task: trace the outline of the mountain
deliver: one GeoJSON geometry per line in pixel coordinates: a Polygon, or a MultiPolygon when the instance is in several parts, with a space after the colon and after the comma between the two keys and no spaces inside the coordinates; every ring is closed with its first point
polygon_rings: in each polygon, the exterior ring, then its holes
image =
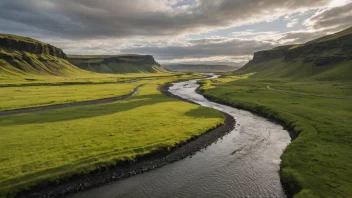
{"type": "Polygon", "coordinates": [[[102,73],[124,73],[147,72],[157,73],[158,72],[166,72],[154,59],[152,55],[118,55],[112,56],[108,55],[94,56],[89,56],[67,55],[60,49],[51,45],[31,38],[8,34],[0,34],[0,77],[9,76],[45,75],[64,76],[88,74],[92,71],[102,73]]]}
{"type": "Polygon", "coordinates": [[[154,59],[152,55],[141,55],[127,54],[125,55],[68,55],[67,60],[71,63],[82,69],[95,72],[102,73],[135,73],[139,72],[148,73],[153,73],[166,72],[166,70],[161,67],[154,59]]]}
{"type": "Polygon", "coordinates": [[[37,40],[25,37],[7,34],[0,34],[0,75],[26,75],[30,74],[39,75],[50,75],[61,76],[72,75],[77,73],[86,72],[86,71],[80,69],[65,60],[66,54],[62,50],[51,45],[46,43],[41,42],[37,40]]]}
{"type": "Polygon", "coordinates": [[[215,65],[197,64],[171,64],[163,66],[167,69],[171,71],[186,72],[223,72],[232,71],[236,69],[236,67],[233,67],[225,65],[215,65]]]}
{"type": "Polygon", "coordinates": [[[256,52],[252,60],[235,72],[241,74],[250,73],[255,73],[254,76],[273,78],[273,77],[302,78],[308,78],[318,80],[337,80],[348,81],[352,80],[352,27],[340,32],[313,40],[303,44],[282,46],[267,50],[256,52]]]}

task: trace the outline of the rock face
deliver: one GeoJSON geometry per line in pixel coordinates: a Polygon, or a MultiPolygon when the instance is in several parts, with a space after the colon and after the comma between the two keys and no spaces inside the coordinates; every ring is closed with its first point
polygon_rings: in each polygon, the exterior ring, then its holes
{"type": "Polygon", "coordinates": [[[321,61],[324,60],[334,60],[338,61],[352,56],[352,47],[351,49],[352,34],[349,34],[335,39],[331,39],[324,41],[316,42],[312,41],[300,46],[291,48],[285,52],[285,58],[284,56],[285,61],[290,61],[297,58],[302,57],[307,57],[307,55],[313,56],[317,56],[316,65],[320,65],[321,67],[323,62],[329,63],[332,61],[321,61]],[[337,51],[339,52],[334,54],[328,53],[324,56],[321,55],[325,52],[330,52],[333,51],[337,51]]]}
{"type": "Polygon", "coordinates": [[[255,52],[253,58],[252,63],[258,63],[269,60],[274,59],[281,58],[285,56],[285,54],[289,48],[293,47],[295,45],[288,45],[286,46],[278,47],[271,50],[267,50],[255,52]]]}
{"type": "Polygon", "coordinates": [[[167,71],[161,67],[159,63],[156,62],[153,56],[149,55],[140,55],[128,54],[126,55],[99,55],[95,56],[83,55],[68,55],[67,60],[71,63],[82,69],[102,73],[128,73],[147,72],[154,73],[159,72],[163,72],[167,71]]]}
{"type": "Polygon", "coordinates": [[[15,39],[17,38],[12,36],[9,36],[5,37],[0,37],[0,47],[2,48],[6,48],[20,51],[24,51],[35,54],[49,54],[53,56],[55,56],[59,58],[66,58],[66,54],[60,49],[53,46],[52,45],[33,40],[23,40],[15,39]]]}

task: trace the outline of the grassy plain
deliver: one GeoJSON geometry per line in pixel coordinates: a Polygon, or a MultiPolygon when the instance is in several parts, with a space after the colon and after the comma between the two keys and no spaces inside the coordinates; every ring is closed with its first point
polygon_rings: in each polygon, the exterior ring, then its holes
{"type": "Polygon", "coordinates": [[[141,84],[149,82],[149,80],[143,80],[129,83],[98,84],[85,84],[77,85],[55,86],[34,86],[12,87],[4,87],[0,88],[2,94],[0,96],[0,110],[5,110],[21,108],[25,107],[42,106],[47,105],[68,103],[113,97],[124,95],[132,92],[134,88],[141,84]]]}
{"type": "Polygon", "coordinates": [[[329,96],[352,97],[352,83],[349,81],[317,81],[310,79],[302,80],[283,78],[264,78],[256,77],[252,74],[239,76],[232,75],[210,81],[203,82],[202,90],[207,96],[219,101],[225,102],[239,108],[246,109],[251,111],[279,121],[294,131],[299,136],[287,147],[282,156],[282,164],[281,179],[288,187],[292,192],[299,192],[295,197],[350,197],[352,194],[352,160],[351,156],[352,146],[351,119],[352,121],[352,104],[350,100],[332,99],[278,92],[273,90],[267,90],[266,85],[270,84],[273,88],[303,92],[329,96]]]}
{"type": "Polygon", "coordinates": [[[128,99],[105,104],[94,105],[51,110],[0,117],[0,150],[5,152],[0,152],[0,195],[9,195],[38,184],[44,184],[49,181],[55,181],[76,174],[87,173],[93,170],[116,164],[121,161],[133,161],[136,157],[160,150],[170,148],[221,124],[224,122],[224,116],[218,111],[185,102],[162,95],[156,88],[160,84],[181,79],[192,78],[192,76],[171,76],[153,81],[142,87],[136,95],[128,99]]]}
{"type": "Polygon", "coordinates": [[[73,76],[60,76],[38,75],[32,75],[30,74],[17,76],[0,74],[0,89],[1,93],[0,98],[0,110],[6,110],[27,107],[67,103],[90,100],[105,98],[123,95],[130,93],[136,86],[158,79],[175,78],[182,76],[181,74],[175,73],[162,73],[158,74],[154,73],[142,73],[120,74],[108,74],[86,73],[81,73],[81,75],[73,76]]]}
{"type": "Polygon", "coordinates": [[[140,73],[118,74],[101,74],[88,72],[86,73],[79,73],[76,75],[59,76],[45,75],[25,74],[11,75],[4,73],[0,72],[0,87],[28,86],[45,85],[59,85],[82,84],[99,84],[115,82],[122,82],[137,79],[146,78],[165,77],[174,76],[180,74],[167,72],[163,73],[140,73]]]}

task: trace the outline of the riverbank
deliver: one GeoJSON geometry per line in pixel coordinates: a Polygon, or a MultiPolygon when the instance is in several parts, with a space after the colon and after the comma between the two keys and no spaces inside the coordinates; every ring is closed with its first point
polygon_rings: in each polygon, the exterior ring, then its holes
{"type": "MultiPolygon", "coordinates": [[[[115,166],[110,166],[104,171],[97,171],[87,175],[75,176],[67,180],[58,182],[60,184],[50,184],[43,188],[38,187],[34,188],[29,191],[20,193],[17,197],[51,197],[60,196],[94,187],[115,181],[148,171],[165,165],[185,158],[208,146],[221,137],[228,133],[234,128],[235,122],[234,118],[226,114],[225,115],[226,119],[224,124],[203,134],[198,137],[194,137],[187,141],[169,149],[166,148],[142,157],[137,157],[133,163],[129,161],[122,162],[115,166]]],[[[173,95],[167,91],[170,84],[159,87],[159,90],[166,95],[180,99],[179,97],[173,95]]]]}
{"type": "Polygon", "coordinates": [[[197,93],[201,95],[210,101],[225,105],[239,109],[250,111],[252,113],[259,116],[264,117],[268,119],[272,122],[276,123],[284,127],[284,129],[288,131],[291,139],[292,141],[296,139],[298,136],[296,131],[294,131],[293,126],[291,126],[284,121],[286,120],[283,120],[271,115],[271,114],[265,111],[260,110],[255,108],[251,108],[248,106],[239,104],[235,104],[228,101],[222,100],[209,94],[204,90],[202,90],[202,85],[201,85],[194,91],[197,93]]]}
{"type": "Polygon", "coordinates": [[[348,180],[351,176],[351,165],[349,156],[350,150],[350,126],[348,123],[352,116],[350,112],[351,106],[347,101],[331,98],[322,98],[270,91],[262,88],[264,83],[273,82],[281,89],[292,89],[308,91],[323,92],[328,90],[339,95],[345,95],[350,85],[337,82],[332,87],[329,83],[313,82],[301,82],[279,81],[282,79],[243,79],[239,80],[236,76],[226,76],[213,81],[204,81],[202,87],[198,91],[211,100],[241,109],[247,110],[265,117],[271,119],[275,120],[291,132],[291,136],[294,141],[285,150],[281,157],[281,163],[280,178],[283,186],[288,197],[306,197],[313,196],[346,197],[351,194],[351,184],[348,180]],[[318,85],[321,89],[315,89],[318,85]]]}
{"type": "MultiPolygon", "coordinates": [[[[228,101],[215,97],[212,95],[207,93],[204,89],[202,91],[202,85],[201,85],[196,89],[196,93],[203,95],[204,97],[210,101],[240,109],[249,111],[257,115],[267,118],[271,121],[279,124],[283,126],[285,130],[287,130],[288,131],[292,141],[296,139],[298,137],[298,133],[294,129],[294,125],[292,125],[288,124],[285,120],[279,117],[274,116],[271,112],[266,111],[265,108],[253,105],[246,105],[242,103],[232,103],[228,101]]],[[[282,175],[282,166],[280,166],[280,180],[285,190],[285,193],[288,198],[293,198],[296,193],[297,193],[296,190],[292,189],[291,182],[293,181],[283,178],[282,175]]]]}

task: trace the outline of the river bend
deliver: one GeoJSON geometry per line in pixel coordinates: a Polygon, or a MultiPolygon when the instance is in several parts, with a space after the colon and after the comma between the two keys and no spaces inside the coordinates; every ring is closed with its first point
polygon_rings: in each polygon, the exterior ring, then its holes
{"type": "Polygon", "coordinates": [[[194,197],[286,197],[280,182],[279,175],[280,156],[285,148],[291,141],[289,134],[283,127],[266,119],[253,114],[247,111],[241,110],[209,101],[195,91],[198,86],[196,79],[188,81],[175,83],[169,89],[170,92],[181,97],[195,102],[201,105],[219,110],[228,113],[236,119],[237,123],[235,128],[228,134],[207,148],[190,157],[154,170],[109,184],[71,195],[70,197],[77,198],[93,198],[97,197],[104,198],[131,197],[139,198],[142,197],[194,197]]]}

